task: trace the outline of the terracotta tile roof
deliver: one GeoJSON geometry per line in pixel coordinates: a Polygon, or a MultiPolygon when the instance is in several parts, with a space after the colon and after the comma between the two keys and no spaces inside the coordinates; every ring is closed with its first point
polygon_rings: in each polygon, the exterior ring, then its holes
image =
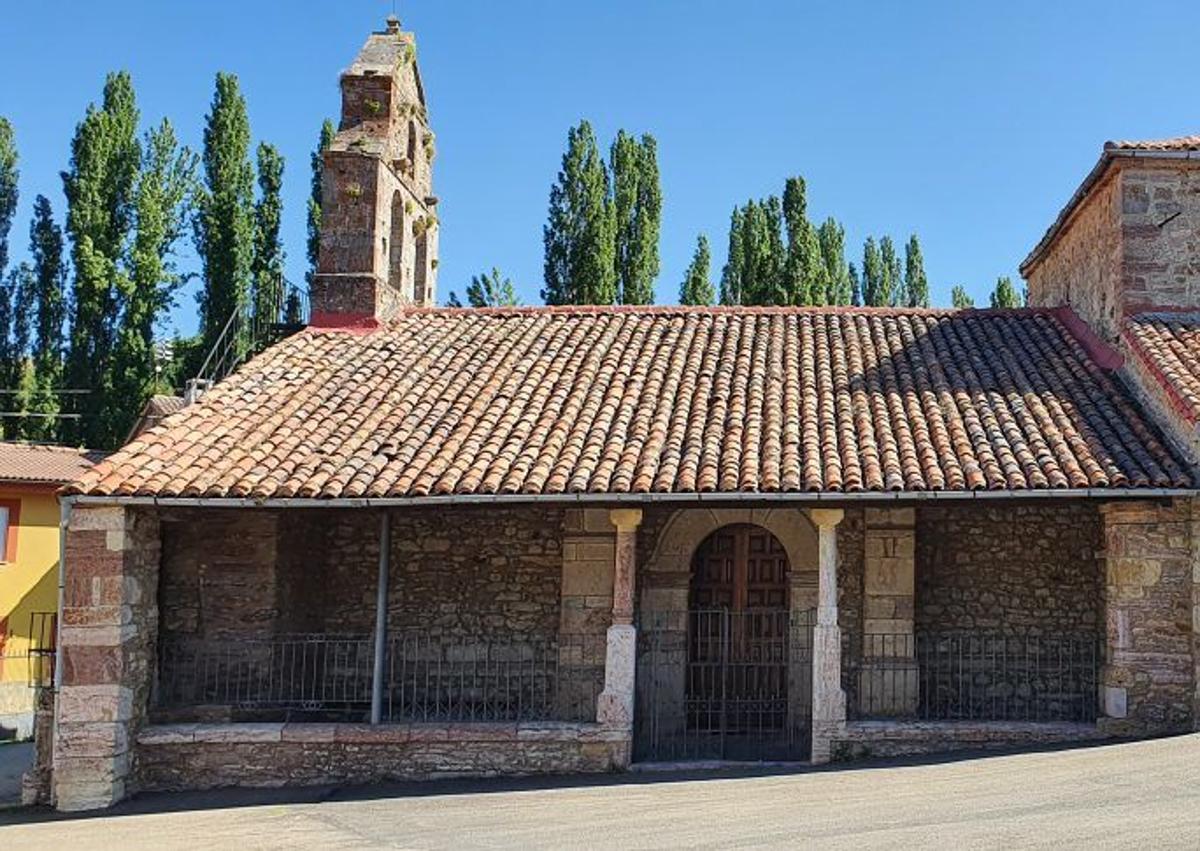
{"type": "Polygon", "coordinates": [[[62,485],[76,480],[104,457],[103,453],[67,447],[7,442],[0,442],[0,482],[37,483],[62,485]]]}
{"type": "Polygon", "coordinates": [[[1160,151],[1200,151],[1200,135],[1190,135],[1166,139],[1138,141],[1110,141],[1105,144],[1105,150],[1137,150],[1160,151]]]}
{"type": "Polygon", "coordinates": [[[138,418],[130,430],[125,442],[132,440],[150,428],[159,425],[166,417],[183,409],[186,403],[182,397],[159,394],[155,394],[148,400],[138,418]]]}
{"type": "Polygon", "coordinates": [[[1144,313],[1126,317],[1123,333],[1137,355],[1161,384],[1178,412],[1191,423],[1200,422],[1200,313],[1144,313]]]}
{"type": "Polygon", "coordinates": [[[308,330],[259,355],[191,406],[114,454],[69,490],[82,494],[277,498],[398,497],[454,494],[793,491],[865,491],[1190,486],[1190,479],[1109,373],[1098,367],[1051,313],[1038,311],[898,311],[851,309],[655,308],[416,310],[371,333],[308,330]]]}

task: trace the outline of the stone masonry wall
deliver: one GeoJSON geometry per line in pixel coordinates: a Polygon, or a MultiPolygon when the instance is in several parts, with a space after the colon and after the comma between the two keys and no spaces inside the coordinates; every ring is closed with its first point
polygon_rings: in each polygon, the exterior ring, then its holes
{"type": "Polygon", "coordinates": [[[1145,735],[1194,730],[1196,688],[1195,647],[1195,579],[1197,568],[1195,529],[1191,500],[1176,500],[1172,502],[1117,502],[1106,505],[1102,511],[1104,542],[1106,664],[1103,673],[1103,730],[1119,735],[1145,735]]]}
{"type": "MultiPolygon", "coordinates": [[[[389,591],[389,631],[417,630],[434,637],[553,638],[559,633],[564,513],[560,509],[491,507],[392,511],[391,581],[389,591]]],[[[377,515],[346,510],[325,516],[326,538],[314,561],[324,577],[322,588],[325,632],[371,633],[374,623],[379,532],[377,515]]]]}
{"type": "MultiPolygon", "coordinates": [[[[379,514],[353,510],[200,510],[174,511],[163,518],[162,629],[167,637],[237,638],[299,632],[370,634],[374,628],[379,538],[379,514]]],[[[433,637],[555,637],[560,629],[563,512],[555,509],[458,509],[454,511],[418,509],[393,511],[389,611],[390,631],[416,630],[433,637]]]]}
{"type": "Polygon", "coordinates": [[[1052,306],[1069,305],[1102,336],[1111,341],[1117,337],[1121,313],[1120,294],[1121,279],[1120,190],[1118,177],[1111,171],[1107,178],[1093,189],[1090,195],[1077,207],[1071,220],[1059,234],[1055,242],[1031,270],[1026,271],[1030,306],[1052,306]]]}
{"type": "Polygon", "coordinates": [[[1150,307],[1200,309],[1200,165],[1195,161],[1143,159],[1121,168],[1121,216],[1123,302],[1128,311],[1150,307]]]}
{"type": "Polygon", "coordinates": [[[1031,306],[1070,305],[1107,341],[1117,342],[1122,315],[1152,308],[1200,310],[1200,171],[1195,160],[1118,158],[1078,207],[1056,240],[1027,272],[1031,306]]]}
{"type": "Polygon", "coordinates": [[[1100,518],[1094,503],[1066,504],[1043,502],[1022,505],[923,507],[917,510],[916,557],[916,630],[973,630],[1009,633],[1028,631],[1046,635],[1100,631],[1103,575],[1096,555],[1101,546],[1100,518]]]}

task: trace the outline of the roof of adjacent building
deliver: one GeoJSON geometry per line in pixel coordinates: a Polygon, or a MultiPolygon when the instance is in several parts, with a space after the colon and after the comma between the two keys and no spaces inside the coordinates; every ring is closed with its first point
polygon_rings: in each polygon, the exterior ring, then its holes
{"type": "Polygon", "coordinates": [[[1173,159],[1200,160],[1200,135],[1190,135],[1157,140],[1123,141],[1107,141],[1096,164],[1085,178],[1034,248],[1019,266],[1021,274],[1027,277],[1030,269],[1045,253],[1056,239],[1082,201],[1101,180],[1115,160],[1127,158],[1173,159]]]}
{"type": "Polygon", "coordinates": [[[104,457],[104,453],[68,447],[0,441],[0,482],[13,483],[63,485],[76,480],[104,457]]]}
{"type": "Polygon", "coordinates": [[[605,307],[410,311],[370,333],[308,329],[270,348],[187,407],[86,473],[68,493],[112,496],[294,498],[388,498],[491,494],[815,492],[1191,487],[1191,477],[1110,373],[1096,363],[1053,313],[1039,310],[965,311],[861,309],[605,307]]]}
{"type": "Polygon", "coordinates": [[[1165,139],[1136,141],[1110,141],[1105,144],[1105,149],[1110,150],[1176,151],[1200,151],[1200,135],[1189,135],[1165,139]]]}
{"type": "Polygon", "coordinates": [[[1200,312],[1178,313],[1157,313],[1149,312],[1127,316],[1124,323],[1123,334],[1132,344],[1132,349],[1163,387],[1178,413],[1192,423],[1200,422],[1200,312]]]}

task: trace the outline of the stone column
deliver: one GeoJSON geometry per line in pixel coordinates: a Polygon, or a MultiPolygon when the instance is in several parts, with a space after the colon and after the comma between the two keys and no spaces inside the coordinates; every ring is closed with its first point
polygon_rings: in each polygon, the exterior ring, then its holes
{"type": "Polygon", "coordinates": [[[846,699],[841,684],[841,633],[838,625],[837,584],[837,525],[843,519],[844,513],[841,509],[817,509],[809,511],[809,517],[818,528],[818,596],[817,623],[814,628],[812,655],[813,686],[812,733],[812,762],[816,764],[828,762],[831,757],[832,738],[844,729],[846,714],[846,699]]]}
{"type": "Polygon", "coordinates": [[[603,726],[632,731],[634,708],[636,649],[636,630],[633,624],[635,586],[636,582],[636,530],[642,519],[642,511],[638,509],[620,509],[610,511],[610,520],[616,528],[613,592],[612,625],[608,628],[605,679],[605,687],[598,701],[597,719],[603,726]]]}
{"type": "Polygon", "coordinates": [[[1116,735],[1140,736],[1191,731],[1194,726],[1195,672],[1192,643],[1195,554],[1190,500],[1175,500],[1170,502],[1126,501],[1108,503],[1100,508],[1104,526],[1103,559],[1106,633],[1102,674],[1100,729],[1116,735]]]}
{"type": "Polygon", "coordinates": [[[158,522],[152,514],[119,507],[75,506],[70,513],[64,554],[66,575],[61,616],[59,652],[61,686],[56,702],[56,728],[53,744],[53,794],[59,810],[74,811],[108,807],[132,792],[131,758],[138,727],[143,723],[153,677],[157,619],[157,577],[159,558],[158,522]]]}

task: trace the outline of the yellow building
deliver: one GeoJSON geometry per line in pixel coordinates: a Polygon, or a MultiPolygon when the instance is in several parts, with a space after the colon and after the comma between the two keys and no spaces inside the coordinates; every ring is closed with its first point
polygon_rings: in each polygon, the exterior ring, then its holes
{"type": "Polygon", "coordinates": [[[60,552],[58,488],[82,474],[100,455],[70,448],[0,442],[0,739],[29,737],[32,733],[35,687],[40,683],[49,684],[52,673],[58,593],[58,568],[60,552]]]}

